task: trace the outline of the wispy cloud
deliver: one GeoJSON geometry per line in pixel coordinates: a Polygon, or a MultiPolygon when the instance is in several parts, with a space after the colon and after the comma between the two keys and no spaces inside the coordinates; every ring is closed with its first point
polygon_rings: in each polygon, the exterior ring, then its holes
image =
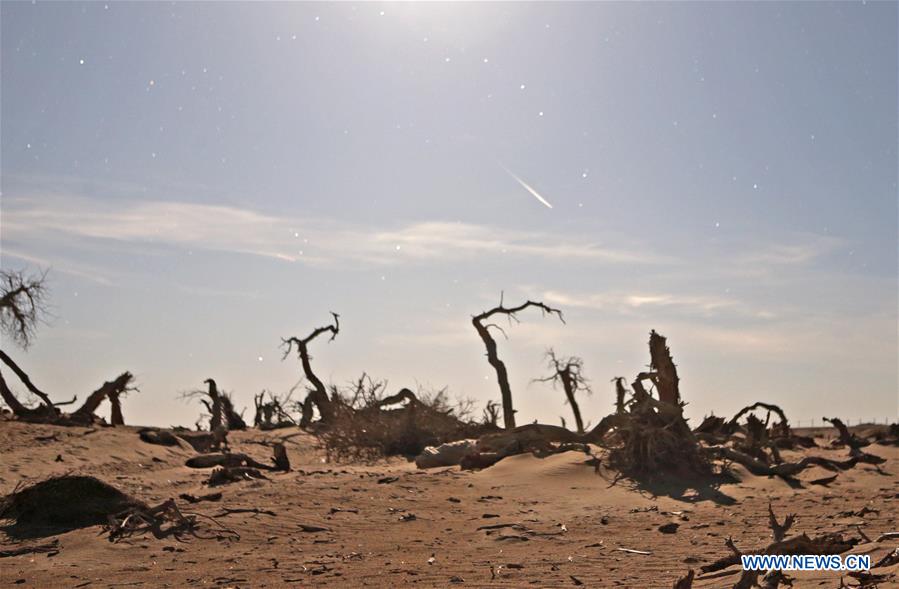
{"type": "Polygon", "coordinates": [[[773,318],[774,314],[769,311],[756,309],[744,302],[735,298],[667,292],[626,292],[574,293],[555,290],[546,290],[542,298],[548,303],[569,308],[583,308],[603,310],[615,313],[628,314],[658,310],[707,315],[726,313],[738,315],[749,315],[759,318],[773,318]]]}
{"type": "Polygon", "coordinates": [[[279,217],[248,209],[228,206],[166,201],[136,201],[114,202],[72,196],[55,199],[5,199],[3,222],[5,235],[22,239],[44,239],[79,238],[89,240],[112,240],[137,244],[163,245],[247,254],[310,264],[349,262],[388,265],[418,261],[451,260],[483,255],[527,256],[531,258],[592,260],[603,263],[646,263],[662,261],[659,257],[642,251],[607,247],[592,241],[538,232],[530,232],[479,224],[436,222],[413,223],[394,229],[381,230],[318,218],[279,217]]]}
{"type": "Polygon", "coordinates": [[[114,286],[118,282],[107,271],[70,260],[64,257],[46,257],[30,254],[4,243],[2,254],[4,258],[10,258],[46,269],[50,269],[81,278],[106,286],[114,286]]]}
{"type": "Polygon", "coordinates": [[[797,241],[792,243],[779,243],[769,244],[758,250],[737,256],[736,261],[738,265],[750,265],[754,266],[769,265],[802,265],[833,252],[847,244],[844,240],[834,237],[822,235],[804,235],[797,236],[797,241]]]}

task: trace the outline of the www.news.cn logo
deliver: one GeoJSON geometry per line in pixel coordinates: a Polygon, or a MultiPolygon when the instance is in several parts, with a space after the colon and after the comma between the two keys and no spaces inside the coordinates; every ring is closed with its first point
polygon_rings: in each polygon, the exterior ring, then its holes
{"type": "Polygon", "coordinates": [[[744,570],[755,570],[762,571],[773,570],[814,571],[822,570],[831,571],[869,571],[871,566],[871,555],[863,555],[851,554],[844,557],[837,555],[741,555],[742,566],[744,570]]]}

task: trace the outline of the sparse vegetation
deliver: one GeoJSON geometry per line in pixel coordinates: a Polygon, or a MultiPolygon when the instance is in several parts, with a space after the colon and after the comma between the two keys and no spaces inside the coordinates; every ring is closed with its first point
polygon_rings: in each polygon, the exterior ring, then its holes
{"type": "Polygon", "coordinates": [[[357,459],[370,460],[378,457],[399,455],[411,458],[422,452],[426,446],[477,436],[493,430],[495,426],[472,422],[468,408],[464,403],[451,404],[445,389],[418,395],[406,388],[393,395],[386,395],[387,382],[372,379],[364,373],[358,380],[343,389],[332,387],[331,395],[334,411],[332,420],[317,432],[329,458],[335,460],[357,459]]]}

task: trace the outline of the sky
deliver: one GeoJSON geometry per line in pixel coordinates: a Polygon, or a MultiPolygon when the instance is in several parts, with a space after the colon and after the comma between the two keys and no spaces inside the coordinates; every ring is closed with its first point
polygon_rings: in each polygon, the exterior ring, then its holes
{"type": "Polygon", "coordinates": [[[0,263],[4,269],[49,270],[50,315],[27,352],[2,341],[38,386],[60,400],[84,395],[125,369],[134,372],[139,388],[123,404],[128,423],[193,425],[202,407],[178,397],[212,377],[252,416],[252,397],[263,389],[284,393],[301,379],[297,358],[282,359],[281,337],[306,335],[339,312],[342,328],[336,340],[311,343],[314,366],[323,380],[342,385],[364,372],[389,381],[389,389],[447,387],[452,397],[498,401],[499,391],[470,317],[498,304],[540,300],[564,311],[565,323],[528,310],[496,337],[510,373],[519,422],[571,420],[561,392],[532,380],[546,375],[545,350],[582,357],[595,392],[580,403],[586,419],[595,423],[613,408],[612,377],[633,377],[648,364],[647,335],[652,328],[667,336],[679,369],[687,416],[728,415],[756,400],[779,403],[795,423],[835,415],[852,419],[895,418],[899,409],[897,304],[897,3],[826,3],[155,3],[3,2],[0,101],[0,263]]]}

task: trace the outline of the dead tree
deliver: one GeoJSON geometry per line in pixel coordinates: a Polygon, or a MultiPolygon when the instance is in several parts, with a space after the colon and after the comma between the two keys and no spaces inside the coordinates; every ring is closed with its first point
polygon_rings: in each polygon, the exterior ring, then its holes
{"type": "Polygon", "coordinates": [[[508,373],[505,364],[499,359],[497,351],[497,344],[489,330],[491,327],[496,329],[505,335],[503,329],[494,323],[486,323],[495,315],[505,315],[509,321],[518,321],[516,314],[530,307],[540,308],[544,315],[555,313],[564,324],[564,319],[560,310],[552,308],[541,302],[528,301],[518,306],[509,308],[505,307],[501,295],[501,300],[498,306],[474,316],[471,321],[486,348],[486,353],[489,363],[495,370],[502,398],[504,426],[508,429],[515,429],[515,420],[511,388],[508,379],[508,373]]]}
{"type": "Polygon", "coordinates": [[[124,419],[121,406],[120,397],[121,392],[117,391],[110,391],[108,397],[111,406],[110,413],[110,422],[112,426],[121,426],[125,425],[124,419]]]}
{"type": "Polygon", "coordinates": [[[300,426],[305,428],[312,422],[313,406],[318,409],[322,422],[329,422],[333,415],[333,408],[325,386],[311,368],[311,357],[308,352],[308,344],[320,335],[330,332],[329,342],[334,340],[339,332],[339,315],[331,312],[335,323],[317,328],[305,338],[291,337],[286,339],[282,338],[282,345],[285,349],[282,360],[287,357],[295,346],[305,376],[312,385],[308,395],[302,404],[302,414],[300,426]]]}
{"type": "Polygon", "coordinates": [[[35,277],[31,277],[20,271],[0,270],[0,331],[23,349],[27,349],[32,342],[37,326],[41,323],[46,312],[46,271],[35,277]]]}
{"type": "MultiPolygon", "coordinates": [[[[219,390],[214,379],[210,378],[203,381],[208,387],[206,391],[195,390],[182,393],[182,398],[200,398],[200,402],[204,405],[209,413],[209,431],[213,432],[233,430],[245,430],[247,426],[241,414],[235,411],[232,400],[229,394],[219,390]]],[[[199,419],[197,423],[198,430],[202,429],[199,419]]]]}
{"type": "MultiPolygon", "coordinates": [[[[89,395],[81,407],[71,414],[71,419],[76,422],[89,423],[93,421],[94,414],[104,399],[115,397],[117,400],[119,395],[129,390],[133,390],[128,386],[134,378],[130,372],[124,372],[115,379],[111,381],[104,382],[102,386],[89,395]]],[[[121,411],[119,408],[119,416],[121,419],[121,411]]]]}
{"type": "Polygon", "coordinates": [[[628,391],[627,391],[624,377],[616,377],[612,380],[615,384],[616,394],[616,414],[623,414],[626,408],[625,399],[628,391]]]}
{"type": "MultiPolygon", "coordinates": [[[[23,349],[27,349],[31,344],[38,324],[42,321],[46,311],[45,302],[47,293],[45,272],[36,277],[31,277],[20,271],[0,270],[0,333],[23,349]]],[[[16,416],[34,418],[42,417],[52,418],[60,414],[49,397],[35,386],[25,372],[4,352],[0,350],[0,360],[13,371],[26,387],[28,391],[40,399],[42,406],[32,409],[21,403],[0,374],[0,395],[16,416]]]]}
{"type": "Polygon", "coordinates": [[[226,393],[220,393],[220,399],[222,410],[222,416],[226,425],[228,430],[247,430],[247,425],[241,413],[236,412],[230,394],[226,393]]]}
{"type": "Polygon", "coordinates": [[[206,405],[211,414],[210,423],[210,431],[217,431],[222,425],[222,401],[218,391],[216,382],[212,378],[208,378],[203,382],[208,385],[208,395],[210,399],[209,404],[206,405]]]}
{"type": "Polygon", "coordinates": [[[270,391],[263,391],[254,398],[255,411],[254,422],[254,426],[264,430],[268,430],[297,425],[293,418],[290,416],[284,408],[290,401],[292,391],[283,397],[277,397],[270,391]],[[264,400],[266,393],[268,393],[269,401],[264,400]]]}
{"type": "Polygon", "coordinates": [[[483,411],[482,422],[484,425],[497,426],[499,415],[497,402],[491,400],[487,402],[483,411]]]}
{"type": "Polygon", "coordinates": [[[551,347],[546,354],[549,368],[553,371],[549,376],[535,380],[539,382],[551,382],[554,388],[560,383],[565,393],[567,402],[571,407],[575,420],[577,432],[584,433],[584,425],[578,404],[575,396],[578,390],[584,390],[588,395],[592,393],[588,380],[583,374],[583,362],[581,358],[577,357],[558,358],[551,347]]]}
{"type": "MultiPolygon", "coordinates": [[[[30,378],[6,352],[0,350],[0,359],[17,377],[31,394],[38,398],[41,403],[32,409],[23,404],[16,396],[0,372],[0,396],[17,417],[24,420],[65,425],[91,423],[97,418],[94,414],[105,397],[113,404],[111,419],[114,426],[124,423],[118,396],[128,390],[133,377],[129,372],[125,372],[112,381],[107,382],[89,396],[81,407],[71,414],[63,414],[57,407],[75,402],[76,398],[64,403],[56,403],[35,385],[30,378]]],[[[1,270],[0,275],[0,332],[22,348],[27,349],[32,342],[37,325],[42,322],[46,311],[45,303],[47,291],[45,281],[47,272],[31,277],[22,272],[1,270]]]]}

